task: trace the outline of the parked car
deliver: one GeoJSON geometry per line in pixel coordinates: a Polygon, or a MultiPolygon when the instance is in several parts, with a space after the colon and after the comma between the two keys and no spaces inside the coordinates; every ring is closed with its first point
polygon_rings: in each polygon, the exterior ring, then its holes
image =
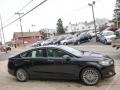
{"type": "Polygon", "coordinates": [[[57,45],[55,44],[60,45],[60,41],[64,40],[66,36],[62,35],[60,36],[59,36],[56,38],[57,39],[52,42],[54,43],[52,44],[57,45]]]}
{"type": "Polygon", "coordinates": [[[82,51],[65,46],[61,45],[57,46],[42,46],[38,48],[34,48],[23,52],[14,56],[9,58],[8,65],[8,73],[16,77],[17,80],[22,82],[26,81],[31,78],[41,78],[64,79],[77,80],[81,80],[84,84],[89,85],[94,85],[96,84],[102,79],[114,76],[115,75],[114,64],[114,60],[108,56],[93,52],[86,51],[82,51]]]}
{"type": "Polygon", "coordinates": [[[75,38],[74,39],[74,44],[79,44],[83,42],[88,41],[92,39],[92,37],[89,33],[85,32],[82,33],[75,38]]]}
{"type": "Polygon", "coordinates": [[[105,44],[111,44],[112,38],[115,38],[116,36],[114,32],[112,31],[103,31],[98,35],[97,36],[97,41],[99,41],[105,44]]]}
{"type": "Polygon", "coordinates": [[[7,45],[5,47],[6,51],[11,51],[11,47],[7,45]]]}
{"type": "Polygon", "coordinates": [[[86,33],[88,33],[93,37],[95,37],[95,32],[93,31],[89,31],[86,33]]]}
{"type": "Polygon", "coordinates": [[[41,46],[41,43],[45,40],[41,40],[39,41],[35,42],[37,43],[32,44],[32,47],[37,47],[41,46]]]}
{"type": "Polygon", "coordinates": [[[116,36],[117,37],[113,38],[111,43],[112,47],[117,48],[115,49],[119,49],[120,47],[120,27],[119,29],[115,31],[116,36]]]}
{"type": "Polygon", "coordinates": [[[73,36],[72,35],[68,35],[64,40],[60,41],[61,46],[62,45],[66,45],[70,43],[68,42],[71,42],[73,38],[73,36]]]}
{"type": "Polygon", "coordinates": [[[3,52],[11,51],[11,47],[7,45],[0,45],[0,51],[3,52]]]}
{"type": "Polygon", "coordinates": [[[53,40],[54,42],[57,38],[57,36],[53,36],[55,37],[50,37],[50,38],[46,40],[41,43],[42,47],[44,45],[52,45],[53,44],[53,40]]]}

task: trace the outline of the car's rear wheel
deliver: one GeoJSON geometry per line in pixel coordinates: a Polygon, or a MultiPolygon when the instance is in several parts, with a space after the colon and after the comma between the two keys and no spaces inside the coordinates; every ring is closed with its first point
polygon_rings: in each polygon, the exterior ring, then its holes
{"type": "Polygon", "coordinates": [[[93,68],[85,68],[85,70],[84,68],[80,74],[80,78],[84,84],[89,85],[91,86],[97,84],[101,79],[101,74],[100,73],[97,69],[93,68]]]}
{"type": "Polygon", "coordinates": [[[24,82],[28,80],[29,78],[29,76],[26,70],[21,68],[19,69],[17,69],[16,74],[16,79],[21,82],[24,82]]]}

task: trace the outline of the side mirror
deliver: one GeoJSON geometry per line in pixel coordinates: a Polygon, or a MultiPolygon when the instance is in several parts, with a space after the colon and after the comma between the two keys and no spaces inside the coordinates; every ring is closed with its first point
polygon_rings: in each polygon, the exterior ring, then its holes
{"type": "Polygon", "coordinates": [[[63,58],[64,59],[67,61],[71,61],[69,60],[71,59],[69,55],[64,55],[63,58]]]}

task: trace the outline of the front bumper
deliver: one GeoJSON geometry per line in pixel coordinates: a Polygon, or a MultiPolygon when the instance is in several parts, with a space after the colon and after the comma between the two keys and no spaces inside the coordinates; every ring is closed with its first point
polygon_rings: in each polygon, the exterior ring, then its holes
{"type": "Polygon", "coordinates": [[[8,73],[14,76],[15,76],[15,71],[10,69],[8,69],[8,73]]]}
{"type": "Polygon", "coordinates": [[[102,68],[101,74],[102,72],[102,78],[108,78],[114,76],[116,74],[115,71],[114,65],[110,65],[112,66],[109,66],[102,68]]]}
{"type": "Polygon", "coordinates": [[[107,39],[107,43],[111,43],[113,41],[111,39],[107,39]]]}

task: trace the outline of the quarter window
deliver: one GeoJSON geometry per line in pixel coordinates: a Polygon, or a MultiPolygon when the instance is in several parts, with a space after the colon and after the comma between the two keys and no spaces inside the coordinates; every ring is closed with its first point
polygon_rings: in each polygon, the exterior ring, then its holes
{"type": "Polygon", "coordinates": [[[29,57],[33,58],[40,57],[44,57],[44,53],[42,52],[45,50],[41,49],[38,49],[40,50],[35,50],[27,52],[21,54],[21,57],[29,57]]]}

